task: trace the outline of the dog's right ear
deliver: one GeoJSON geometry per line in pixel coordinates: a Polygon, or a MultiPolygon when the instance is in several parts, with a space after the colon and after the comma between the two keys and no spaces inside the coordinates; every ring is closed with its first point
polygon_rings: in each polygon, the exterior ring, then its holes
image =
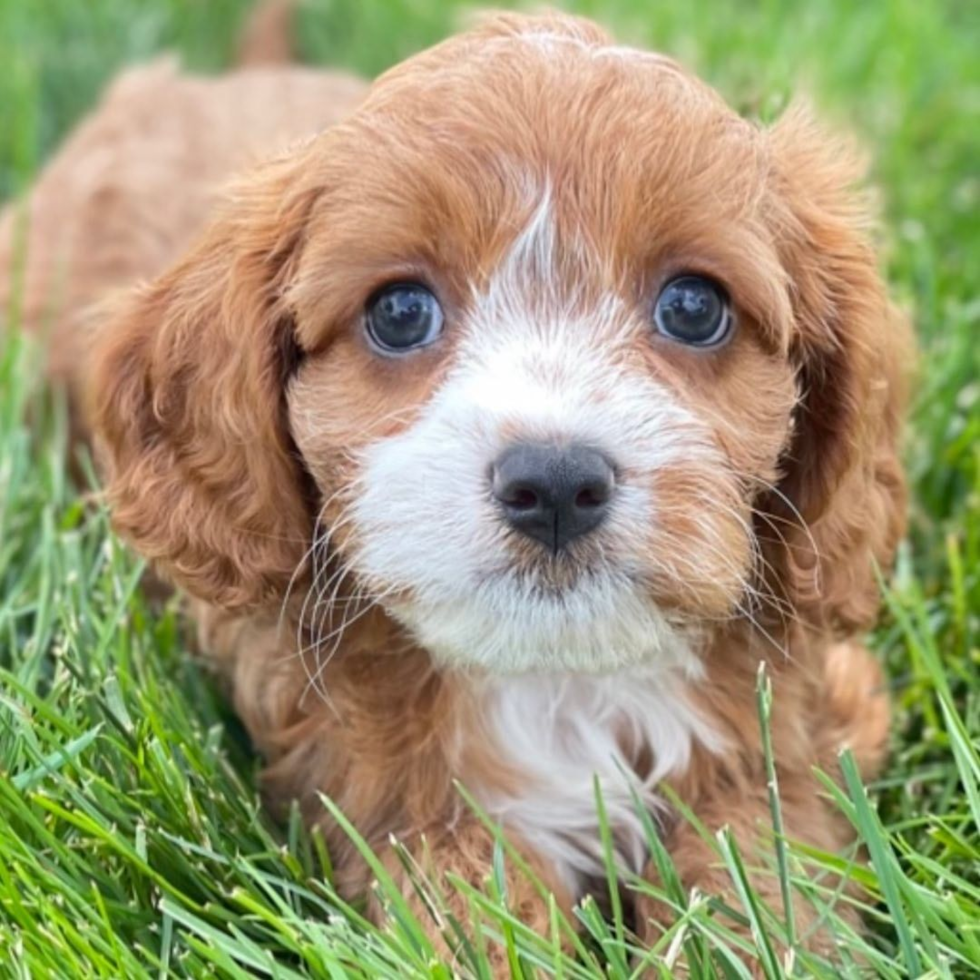
{"type": "Polygon", "coordinates": [[[318,189],[303,183],[300,154],[262,166],[237,187],[225,211],[174,268],[134,294],[97,329],[92,348],[87,402],[114,526],[136,549],[192,595],[226,608],[274,606],[280,603],[312,537],[313,518],[307,478],[287,427],[285,387],[298,351],[283,292],[294,270],[318,189]]]}

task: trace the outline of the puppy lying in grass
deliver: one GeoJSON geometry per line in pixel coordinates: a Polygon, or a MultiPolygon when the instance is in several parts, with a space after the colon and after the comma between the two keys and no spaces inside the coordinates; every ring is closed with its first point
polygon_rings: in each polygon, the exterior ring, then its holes
{"type": "MultiPolygon", "coordinates": [[[[492,868],[494,837],[453,786],[458,780],[563,908],[607,886],[594,783],[598,779],[617,863],[655,880],[643,813],[657,826],[685,889],[725,895],[733,886],[683,805],[709,833],[728,825],[763,898],[779,905],[779,878],[764,869],[773,846],[765,760],[756,710],[756,673],[765,662],[775,694],[771,728],[786,836],[833,853],[850,842],[843,820],[824,800],[812,768],[836,773],[836,753],[847,745],[866,776],[881,765],[889,721],[877,666],[858,639],[877,614],[876,566],[887,567],[903,527],[905,485],[896,454],[909,330],[887,301],[851,156],[797,109],[768,129],[738,118],[713,91],[666,57],[621,46],[585,19],[501,14],[390,70],[371,86],[349,77],[280,66],[201,81],[160,65],[126,74],[49,167],[30,196],[23,312],[29,328],[53,314],[52,369],[76,394],[81,431],[94,436],[115,526],[133,547],[191,598],[203,649],[230,683],[236,708],[268,764],[264,779],[273,803],[300,799],[309,820],[324,825],[342,890],[363,893],[371,872],[320,802],[329,795],[417,901],[390,841],[397,838],[429,873],[479,884],[492,868]],[[215,188],[243,167],[226,193],[215,188]]],[[[510,870],[507,895],[524,920],[547,931],[549,907],[528,875],[510,870]]],[[[633,910],[638,933],[655,940],[675,911],[649,902],[633,910]]],[[[796,903],[798,928],[816,948],[827,944],[808,903],[796,903]]],[[[12,249],[14,216],[0,224],[0,248],[12,249]]]]}

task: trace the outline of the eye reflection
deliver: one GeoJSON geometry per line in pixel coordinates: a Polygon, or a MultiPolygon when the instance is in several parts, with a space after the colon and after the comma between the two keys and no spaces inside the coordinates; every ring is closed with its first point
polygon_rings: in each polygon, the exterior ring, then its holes
{"type": "Polygon", "coordinates": [[[667,283],[657,298],[654,309],[654,322],[660,333],[687,345],[701,347],[713,347],[725,340],[731,331],[732,319],[728,298],[722,287],[709,278],[693,275],[686,275],[674,279],[667,283]]]}
{"type": "Polygon", "coordinates": [[[387,286],[371,298],[366,311],[366,329],[371,339],[378,347],[391,352],[404,352],[428,345],[438,338],[443,329],[444,317],[440,304],[431,290],[418,283],[399,283],[387,286]]]}

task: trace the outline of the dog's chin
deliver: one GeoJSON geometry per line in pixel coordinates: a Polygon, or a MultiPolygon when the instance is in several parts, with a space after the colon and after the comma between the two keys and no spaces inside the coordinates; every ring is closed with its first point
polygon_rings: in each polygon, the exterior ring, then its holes
{"type": "Polygon", "coordinates": [[[610,578],[558,589],[528,591],[509,576],[487,580],[469,596],[443,599],[417,594],[390,604],[388,611],[407,628],[440,667],[496,674],[557,673],[610,673],[641,665],[682,671],[693,677],[700,672],[698,632],[670,617],[637,586],[610,578]]]}

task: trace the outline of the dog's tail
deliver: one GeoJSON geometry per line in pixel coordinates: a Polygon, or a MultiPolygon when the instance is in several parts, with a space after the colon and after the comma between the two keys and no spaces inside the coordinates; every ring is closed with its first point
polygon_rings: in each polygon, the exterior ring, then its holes
{"type": "Polygon", "coordinates": [[[297,0],[259,0],[249,13],[238,41],[236,64],[243,67],[283,65],[293,63],[296,59],[294,36],[294,24],[297,0]]]}
{"type": "Polygon", "coordinates": [[[833,738],[837,749],[850,748],[864,778],[874,777],[880,770],[887,754],[890,725],[890,704],[883,671],[877,660],[861,643],[852,640],[835,644],[828,650],[825,665],[827,708],[833,727],[833,738]]]}

